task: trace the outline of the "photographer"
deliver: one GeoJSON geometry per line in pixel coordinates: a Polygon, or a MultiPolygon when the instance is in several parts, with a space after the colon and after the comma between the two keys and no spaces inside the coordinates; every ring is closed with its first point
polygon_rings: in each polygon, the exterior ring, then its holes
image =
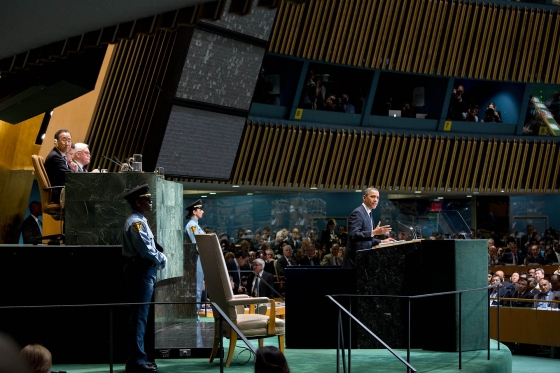
{"type": "Polygon", "coordinates": [[[479,120],[478,116],[479,110],[479,106],[477,105],[473,105],[468,109],[467,114],[466,121],[469,122],[478,122],[479,120]]]}
{"type": "Polygon", "coordinates": [[[485,112],[484,120],[482,121],[486,122],[489,122],[502,123],[501,114],[497,109],[495,103],[491,102],[488,106],[485,112]]]}
{"type": "Polygon", "coordinates": [[[415,118],[416,117],[416,113],[413,107],[409,102],[405,102],[402,109],[401,110],[401,117],[411,118],[415,118]]]}
{"type": "Polygon", "coordinates": [[[447,119],[458,121],[462,121],[466,119],[468,106],[467,101],[465,97],[465,89],[463,85],[459,85],[452,90],[452,95],[449,106],[448,115],[447,119]]]}

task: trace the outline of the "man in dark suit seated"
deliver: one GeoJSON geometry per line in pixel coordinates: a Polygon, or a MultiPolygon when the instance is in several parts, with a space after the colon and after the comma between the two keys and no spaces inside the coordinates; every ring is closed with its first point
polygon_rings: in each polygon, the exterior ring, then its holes
{"type": "Polygon", "coordinates": [[[305,254],[302,259],[300,263],[300,265],[305,266],[317,266],[321,265],[319,260],[315,255],[315,248],[314,246],[308,239],[304,240],[302,244],[302,248],[305,252],[305,254]]]}
{"type": "Polygon", "coordinates": [[[339,249],[340,249],[338,244],[333,244],[331,248],[331,253],[324,256],[321,262],[321,265],[340,266],[342,265],[342,258],[338,257],[339,253],[339,249]]]}
{"type": "Polygon", "coordinates": [[[343,267],[352,269],[356,267],[356,251],[361,250],[370,249],[382,242],[391,242],[396,240],[391,238],[380,240],[374,238],[375,235],[385,235],[390,233],[391,229],[390,225],[380,226],[380,222],[375,226],[371,213],[377,207],[379,200],[379,191],[375,188],[366,188],[362,194],[363,203],[352,212],[348,220],[348,239],[343,262],[343,267]]]}
{"type": "Polygon", "coordinates": [[[280,276],[285,276],[285,268],[288,266],[294,266],[298,264],[295,261],[292,257],[292,250],[291,246],[287,245],[286,244],[283,248],[283,255],[281,258],[277,259],[276,265],[279,277],[280,276]]]}
{"type": "Polygon", "coordinates": [[[522,265],[524,262],[525,257],[523,254],[519,253],[519,248],[518,248],[516,243],[514,242],[510,242],[509,245],[509,251],[506,251],[503,255],[498,258],[498,262],[501,263],[506,263],[516,265],[522,265]]]}
{"type": "MultiPolygon", "coordinates": [[[[528,290],[528,282],[526,278],[520,278],[517,282],[517,289],[510,298],[525,299],[533,299],[534,295],[528,290]]],[[[511,304],[512,307],[532,307],[534,302],[521,301],[512,301],[511,304]]]]}
{"type": "Polygon", "coordinates": [[[234,294],[246,294],[246,288],[243,286],[242,281],[243,276],[241,273],[241,269],[248,261],[248,254],[245,250],[240,250],[235,253],[235,258],[227,261],[226,264],[229,274],[232,278],[234,284],[233,289],[234,294]]]}
{"type": "Polygon", "coordinates": [[[274,297],[274,293],[272,289],[274,288],[274,283],[273,276],[263,270],[265,262],[261,259],[255,259],[253,263],[253,269],[255,273],[249,275],[247,282],[247,292],[250,296],[257,297],[267,297],[273,299],[274,297]],[[266,286],[265,282],[269,285],[271,286],[266,286]],[[256,272],[259,276],[255,275],[256,272]]]}
{"type": "MultiPolygon", "coordinates": [[[[73,172],[77,171],[77,165],[71,162],[69,163],[66,158],[66,153],[71,149],[72,141],[71,135],[69,131],[64,129],[61,129],[55,133],[55,146],[47,156],[44,165],[51,186],[65,186],[65,174],[69,172],[73,172]]],[[[51,202],[56,203],[60,203],[60,193],[61,189],[52,189],[52,198],[51,202]]]]}
{"type": "Polygon", "coordinates": [[[490,298],[492,299],[491,304],[491,306],[495,306],[499,305],[497,299],[499,294],[500,301],[500,305],[505,305],[505,302],[500,299],[503,298],[509,298],[511,295],[509,289],[503,286],[503,282],[502,278],[498,275],[494,275],[492,278],[492,282],[491,284],[493,285],[497,283],[499,284],[499,286],[493,289],[493,290],[490,294],[490,298]]]}
{"type": "Polygon", "coordinates": [[[539,246],[535,244],[530,247],[529,255],[525,258],[525,260],[524,264],[527,265],[534,265],[536,264],[541,265],[545,265],[546,261],[544,257],[540,254],[539,246]]]}
{"type": "Polygon", "coordinates": [[[24,244],[40,244],[41,240],[36,237],[42,236],[41,229],[41,223],[38,219],[39,216],[42,216],[42,204],[38,201],[32,201],[29,206],[30,214],[24,221],[22,225],[22,236],[24,244]]]}

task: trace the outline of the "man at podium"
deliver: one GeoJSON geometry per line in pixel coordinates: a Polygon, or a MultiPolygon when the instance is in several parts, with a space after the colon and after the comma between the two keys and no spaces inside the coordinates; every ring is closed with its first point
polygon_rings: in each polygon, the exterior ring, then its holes
{"type": "Polygon", "coordinates": [[[376,225],[372,217],[372,210],[377,207],[379,200],[379,191],[375,188],[370,187],[365,189],[362,196],[363,203],[352,212],[348,220],[348,239],[343,262],[343,268],[348,268],[352,269],[356,267],[356,252],[359,250],[370,249],[380,243],[392,242],[396,240],[389,238],[382,240],[374,238],[375,235],[385,235],[391,232],[391,228],[389,225],[381,226],[379,221],[376,225]]]}

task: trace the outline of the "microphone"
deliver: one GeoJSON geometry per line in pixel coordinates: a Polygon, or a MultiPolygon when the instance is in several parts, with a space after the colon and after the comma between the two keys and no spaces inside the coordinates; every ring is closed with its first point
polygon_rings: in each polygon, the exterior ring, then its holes
{"type": "Polygon", "coordinates": [[[110,161],[111,162],[115,164],[120,167],[122,165],[118,163],[114,161],[114,160],[103,155],[101,155],[101,158],[103,158],[110,161]]]}
{"type": "Polygon", "coordinates": [[[406,225],[400,221],[398,220],[392,220],[398,223],[398,225],[404,227],[404,229],[410,231],[411,234],[413,239],[417,239],[417,236],[415,228],[410,226],[406,225]]]}
{"type": "Polygon", "coordinates": [[[112,158],[119,166],[120,168],[122,165],[122,163],[120,162],[116,156],[112,156],[114,157],[112,158]]]}

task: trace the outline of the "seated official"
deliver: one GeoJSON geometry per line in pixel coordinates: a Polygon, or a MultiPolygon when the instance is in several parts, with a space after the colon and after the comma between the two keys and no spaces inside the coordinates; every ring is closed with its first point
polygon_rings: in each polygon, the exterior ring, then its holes
{"type": "Polygon", "coordinates": [[[339,252],[340,248],[338,244],[333,244],[331,248],[331,253],[325,255],[321,261],[321,265],[337,266],[341,266],[343,262],[342,258],[340,257],[339,256],[339,252]]]}
{"type": "MultiPolygon", "coordinates": [[[[534,295],[529,291],[528,286],[528,282],[526,278],[520,278],[517,282],[517,290],[511,296],[511,298],[531,300],[534,299],[534,295]]],[[[513,307],[532,307],[534,302],[523,301],[511,301],[510,304],[513,307]]]]}
{"type": "MultiPolygon", "coordinates": [[[[508,288],[503,287],[503,281],[501,277],[495,274],[492,278],[492,285],[493,285],[497,283],[500,285],[498,287],[494,288],[490,294],[491,302],[491,306],[497,306],[498,304],[497,298],[505,298],[509,298],[511,294],[508,288]]],[[[505,302],[500,299],[499,305],[505,305],[505,302]]]]}
{"type": "Polygon", "coordinates": [[[274,261],[275,261],[274,257],[274,253],[272,249],[268,248],[268,249],[264,250],[264,255],[263,260],[265,261],[265,265],[264,270],[265,271],[273,275],[273,277],[276,273],[275,274],[274,261]]]}
{"type": "Polygon", "coordinates": [[[315,253],[316,251],[314,246],[309,239],[305,239],[302,244],[302,248],[305,252],[299,264],[299,265],[306,266],[319,266],[320,262],[318,258],[316,257],[315,253]]]}
{"type": "Polygon", "coordinates": [[[260,259],[255,259],[253,263],[253,270],[255,273],[249,275],[247,282],[247,291],[248,295],[255,297],[267,297],[273,299],[274,297],[274,293],[272,289],[274,288],[274,282],[273,275],[264,271],[264,260],[260,259]],[[269,286],[265,285],[268,284],[269,286]]]}
{"type": "Polygon", "coordinates": [[[42,224],[38,217],[42,215],[42,204],[38,201],[32,201],[29,206],[30,214],[24,221],[22,225],[22,236],[24,244],[41,244],[41,239],[36,238],[42,236],[42,224]]]}
{"type": "Polygon", "coordinates": [[[235,258],[226,262],[226,266],[228,270],[229,274],[232,278],[234,285],[233,290],[234,294],[246,294],[246,288],[243,286],[242,281],[243,276],[241,272],[242,268],[248,261],[248,252],[240,250],[235,253],[235,258]]]}
{"type": "Polygon", "coordinates": [[[540,254],[539,246],[535,244],[530,247],[530,249],[529,253],[525,259],[524,264],[527,265],[534,265],[536,264],[541,265],[545,265],[546,261],[544,257],[540,254]]]}
{"type": "MultiPolygon", "coordinates": [[[[65,186],[65,174],[69,172],[75,172],[77,169],[77,165],[70,165],[66,157],[66,153],[71,150],[72,140],[69,130],[61,129],[55,133],[54,140],[55,138],[55,146],[47,156],[45,160],[44,166],[51,186],[65,186]]],[[[60,203],[60,189],[52,189],[52,198],[51,202],[56,203],[60,203]]]]}
{"type": "Polygon", "coordinates": [[[536,302],[535,303],[535,308],[542,309],[554,308],[558,308],[558,303],[540,302],[546,300],[554,300],[554,294],[551,288],[549,281],[545,279],[542,279],[539,284],[540,286],[540,292],[536,294],[534,298],[536,302]]]}
{"type": "Polygon", "coordinates": [[[89,172],[84,168],[90,163],[91,155],[89,148],[88,150],[88,145],[83,143],[75,143],[74,146],[75,153],[73,159],[74,163],[76,163],[77,167],[77,172],[89,172]]]}
{"type": "Polygon", "coordinates": [[[292,250],[291,246],[287,245],[286,244],[283,248],[283,256],[278,259],[277,260],[276,267],[277,265],[278,276],[285,276],[285,268],[289,266],[293,266],[297,265],[295,261],[292,257],[292,250]]]}
{"type": "Polygon", "coordinates": [[[503,263],[518,265],[523,264],[526,256],[520,253],[516,243],[514,242],[510,242],[509,245],[509,251],[507,251],[502,255],[498,258],[498,262],[503,263]]]}

